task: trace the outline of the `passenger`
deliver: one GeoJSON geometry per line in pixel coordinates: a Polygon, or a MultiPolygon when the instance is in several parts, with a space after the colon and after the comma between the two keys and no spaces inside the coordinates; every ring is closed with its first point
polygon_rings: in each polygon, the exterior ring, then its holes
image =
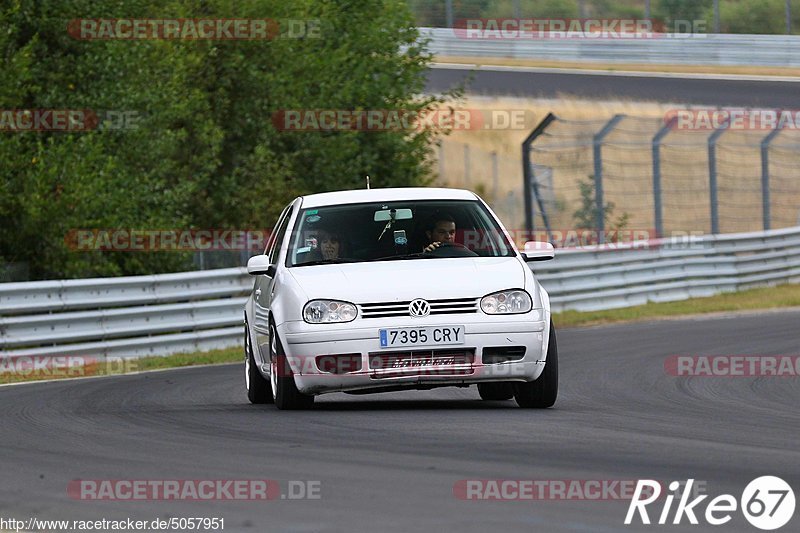
{"type": "Polygon", "coordinates": [[[330,260],[340,259],[342,251],[342,240],[339,234],[325,229],[321,229],[316,232],[317,248],[310,253],[309,261],[330,260]]]}

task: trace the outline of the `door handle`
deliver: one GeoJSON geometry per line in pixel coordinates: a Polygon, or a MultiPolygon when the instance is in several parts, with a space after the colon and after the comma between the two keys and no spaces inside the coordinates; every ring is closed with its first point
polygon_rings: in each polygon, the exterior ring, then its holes
{"type": "Polygon", "coordinates": [[[255,290],[255,296],[258,297],[260,296],[262,291],[261,290],[260,288],[259,288],[255,290]]]}

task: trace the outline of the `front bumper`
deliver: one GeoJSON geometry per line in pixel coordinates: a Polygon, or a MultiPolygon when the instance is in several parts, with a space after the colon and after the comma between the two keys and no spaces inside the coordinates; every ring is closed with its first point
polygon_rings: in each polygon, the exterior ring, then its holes
{"type": "Polygon", "coordinates": [[[491,316],[482,314],[431,316],[424,319],[357,319],[352,323],[324,325],[308,324],[302,321],[289,321],[278,326],[278,333],[293,372],[299,391],[306,394],[400,388],[422,388],[466,385],[484,382],[511,381],[529,382],[538,378],[545,366],[548,330],[544,312],[540,309],[521,315],[491,316]],[[465,327],[464,344],[436,347],[380,348],[379,330],[385,328],[439,326],[456,325],[465,327]],[[320,371],[315,362],[317,356],[335,355],[352,354],[361,359],[360,370],[343,373],[331,373],[320,371]],[[524,356],[509,362],[492,363],[484,361],[485,350],[509,347],[525,347],[524,356]],[[412,351],[417,354],[417,361],[413,366],[395,367],[380,364],[381,357],[395,359],[412,351]],[[431,358],[418,356],[423,352],[431,352],[431,358]],[[427,364],[438,359],[438,364],[427,364]],[[453,355],[449,361],[442,360],[453,355]]]}

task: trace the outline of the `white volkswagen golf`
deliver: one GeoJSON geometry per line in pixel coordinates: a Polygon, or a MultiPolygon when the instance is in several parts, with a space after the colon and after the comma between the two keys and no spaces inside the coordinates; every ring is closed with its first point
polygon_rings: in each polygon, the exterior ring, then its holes
{"type": "Polygon", "coordinates": [[[254,403],[275,403],[279,409],[311,408],[315,395],[331,392],[367,393],[477,384],[480,397],[486,400],[515,400],[521,407],[548,408],[556,402],[558,379],[557,345],[548,296],[526,263],[554,258],[553,247],[547,243],[528,243],[520,254],[495,214],[478,196],[466,190],[431,188],[398,188],[331,192],[298,197],[282,211],[264,254],[251,257],[246,268],[254,277],[254,287],[245,307],[245,374],[248,399],[254,403]]]}

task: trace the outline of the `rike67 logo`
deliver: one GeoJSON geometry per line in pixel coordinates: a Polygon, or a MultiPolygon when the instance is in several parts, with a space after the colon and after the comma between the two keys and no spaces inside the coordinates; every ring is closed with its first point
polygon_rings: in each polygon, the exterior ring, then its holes
{"type": "MultiPolygon", "coordinates": [[[[673,493],[667,495],[656,523],[662,525],[669,524],[680,525],[684,517],[693,525],[699,524],[698,515],[708,524],[718,526],[728,523],[732,518],[732,514],[740,508],[746,519],[751,525],[761,530],[775,530],[785,525],[792,519],[796,503],[794,493],[790,485],[780,478],[772,476],[762,476],[751,481],[744,490],[739,501],[731,494],[722,494],[708,501],[703,514],[700,510],[700,505],[709,495],[700,495],[691,500],[693,479],[687,480],[684,491],[678,492],[683,484],[677,481],[670,482],[668,489],[673,493]],[[669,521],[672,505],[677,496],[679,500],[671,522],[669,521]]],[[[661,498],[661,484],[653,480],[639,480],[625,519],[625,525],[631,525],[637,513],[642,524],[652,524],[647,507],[661,498]]]]}

